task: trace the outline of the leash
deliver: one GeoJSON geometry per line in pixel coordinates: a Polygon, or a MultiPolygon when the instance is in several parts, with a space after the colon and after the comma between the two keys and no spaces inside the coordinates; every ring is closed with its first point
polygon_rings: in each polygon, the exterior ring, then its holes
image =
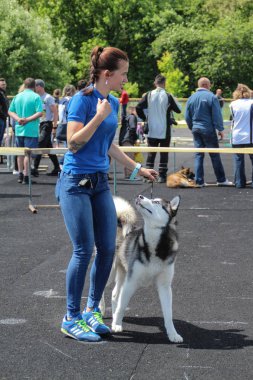
{"type": "Polygon", "coordinates": [[[151,184],[150,193],[151,199],[153,199],[153,190],[154,182],[153,180],[151,184]]]}

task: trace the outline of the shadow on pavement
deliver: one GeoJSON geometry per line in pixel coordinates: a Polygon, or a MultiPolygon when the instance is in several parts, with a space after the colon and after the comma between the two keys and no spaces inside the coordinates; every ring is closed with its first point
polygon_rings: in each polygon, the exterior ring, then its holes
{"type": "MultiPolygon", "coordinates": [[[[183,337],[184,342],[177,345],[181,348],[199,349],[208,350],[206,349],[218,350],[235,350],[253,346],[253,340],[247,340],[247,335],[241,334],[245,330],[237,329],[216,330],[214,329],[211,330],[199,327],[188,322],[179,320],[173,320],[177,331],[183,337]]],[[[128,342],[154,344],[176,344],[170,342],[167,337],[166,332],[163,326],[163,318],[160,317],[134,318],[125,317],[123,323],[132,324],[143,326],[157,326],[162,331],[158,333],[151,333],[136,331],[131,331],[127,329],[121,333],[114,334],[108,340],[119,342],[128,342]]]]}

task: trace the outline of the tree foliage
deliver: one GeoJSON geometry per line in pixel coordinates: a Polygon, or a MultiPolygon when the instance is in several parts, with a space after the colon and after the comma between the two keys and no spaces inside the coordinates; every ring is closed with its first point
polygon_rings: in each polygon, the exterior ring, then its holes
{"type": "Polygon", "coordinates": [[[140,1],[134,0],[55,0],[1,0],[0,10],[2,10],[0,38],[0,51],[2,58],[0,65],[2,76],[9,76],[12,84],[14,76],[19,80],[29,73],[46,78],[59,86],[66,80],[77,80],[84,76],[88,77],[89,67],[89,57],[91,48],[98,44],[115,46],[127,52],[130,60],[129,79],[131,83],[138,83],[139,95],[151,88],[155,75],[160,71],[156,63],[162,61],[164,52],[170,52],[175,76],[171,81],[178,81],[180,77],[189,77],[187,96],[195,89],[198,77],[203,75],[208,76],[215,86],[223,87],[229,96],[238,82],[244,82],[252,87],[253,69],[252,54],[253,0],[223,0],[219,3],[215,0],[144,0],[140,1]],[[72,55],[75,59],[77,65],[73,64],[72,55]]]}
{"type": "Polygon", "coordinates": [[[171,54],[169,52],[165,52],[161,58],[158,62],[158,68],[162,75],[163,74],[166,78],[166,90],[174,95],[178,97],[183,97],[187,94],[188,88],[188,83],[189,79],[188,76],[184,76],[184,75],[179,69],[175,67],[171,54]]]}
{"type": "Polygon", "coordinates": [[[209,77],[213,84],[213,88],[222,87],[225,91],[225,95],[229,97],[239,81],[253,87],[253,60],[251,52],[253,47],[253,38],[252,34],[253,22],[253,4],[251,0],[223,0],[223,2],[218,3],[213,0],[207,0],[201,4],[201,10],[202,20],[198,15],[189,21],[167,28],[156,38],[152,45],[154,53],[158,58],[166,51],[170,51],[173,59],[176,65],[185,75],[189,75],[189,86],[188,95],[194,90],[197,80],[201,76],[205,76],[209,77]]]}
{"type": "Polygon", "coordinates": [[[26,77],[43,78],[48,84],[50,88],[62,86],[71,79],[70,70],[74,64],[71,52],[64,48],[62,40],[58,39],[53,36],[50,21],[46,18],[42,20],[32,11],[29,12],[17,4],[16,0],[1,0],[0,5],[0,11],[1,15],[0,24],[0,75],[6,78],[8,85],[8,92],[13,93],[17,92],[19,86],[26,77]]]}

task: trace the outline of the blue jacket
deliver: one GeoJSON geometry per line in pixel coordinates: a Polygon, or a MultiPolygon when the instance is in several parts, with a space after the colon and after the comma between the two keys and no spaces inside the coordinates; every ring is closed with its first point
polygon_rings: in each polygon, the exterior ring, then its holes
{"type": "Polygon", "coordinates": [[[208,134],[214,132],[216,128],[219,132],[224,130],[223,124],[223,120],[220,107],[219,102],[217,98],[211,91],[201,88],[191,95],[186,104],[185,119],[190,130],[194,131],[199,130],[200,132],[208,134]]]}

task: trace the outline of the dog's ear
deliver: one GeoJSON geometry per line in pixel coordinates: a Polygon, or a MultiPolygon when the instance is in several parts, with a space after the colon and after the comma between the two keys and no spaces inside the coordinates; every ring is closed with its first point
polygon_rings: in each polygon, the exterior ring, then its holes
{"type": "Polygon", "coordinates": [[[170,203],[171,208],[173,217],[175,216],[178,210],[181,198],[180,196],[177,196],[173,198],[170,203]]]}
{"type": "Polygon", "coordinates": [[[184,168],[183,164],[181,167],[181,170],[185,169],[184,168]]]}

